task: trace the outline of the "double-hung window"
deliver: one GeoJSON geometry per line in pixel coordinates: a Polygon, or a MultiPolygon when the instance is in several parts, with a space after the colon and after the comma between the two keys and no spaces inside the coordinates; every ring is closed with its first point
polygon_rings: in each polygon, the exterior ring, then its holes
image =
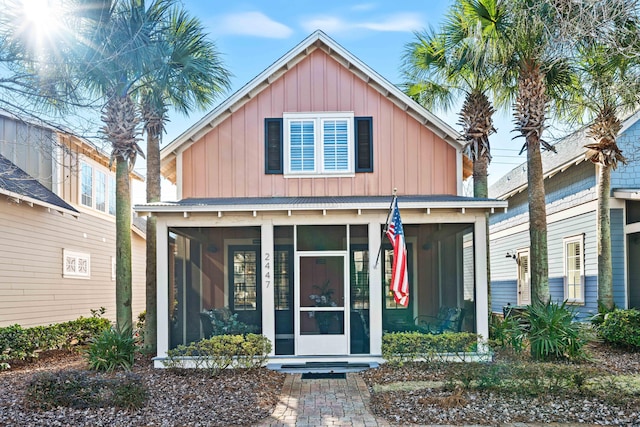
{"type": "Polygon", "coordinates": [[[284,174],[292,176],[319,175],[354,175],[354,137],[353,126],[354,118],[353,113],[346,112],[338,113],[290,113],[284,114],[284,174]]]}
{"type": "Polygon", "coordinates": [[[107,170],[83,161],[80,166],[80,201],[82,205],[89,207],[108,214],[115,215],[115,179],[107,170]]]}
{"type": "Polygon", "coordinates": [[[577,303],[584,303],[584,235],[568,237],[563,240],[564,250],[564,282],[565,298],[568,302],[577,303]]]}

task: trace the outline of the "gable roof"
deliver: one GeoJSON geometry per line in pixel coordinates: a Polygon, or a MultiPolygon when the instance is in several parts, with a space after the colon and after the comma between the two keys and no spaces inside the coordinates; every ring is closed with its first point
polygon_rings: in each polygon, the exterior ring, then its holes
{"type": "MultiPolygon", "coordinates": [[[[549,178],[560,172],[563,172],[570,167],[586,161],[586,154],[587,150],[584,146],[595,141],[586,135],[589,127],[585,126],[553,144],[557,153],[546,150],[542,152],[542,162],[544,179],[549,178]]],[[[527,163],[526,161],[504,175],[495,183],[489,188],[489,197],[503,200],[525,190],[528,186],[527,169],[527,163]]],[[[640,110],[622,122],[623,127],[619,133],[620,135],[636,122],[640,119],[640,110]]]]}
{"type": "Polygon", "coordinates": [[[171,166],[177,153],[187,148],[202,137],[212,128],[216,126],[236,111],[310,54],[317,49],[321,49],[342,65],[429,129],[435,134],[460,151],[463,146],[456,131],[442,120],[417,103],[394,85],[357,58],[319,29],[306,38],[265,70],[220,104],[161,150],[161,158],[163,175],[175,182],[175,167],[171,166]],[[165,174],[173,167],[173,174],[165,174]]]}
{"type": "Polygon", "coordinates": [[[3,194],[19,202],[25,202],[32,205],[38,205],[55,210],[62,213],[67,213],[77,217],[79,213],[77,210],[47,188],[30,175],[0,154],[0,194],[3,194]]]}

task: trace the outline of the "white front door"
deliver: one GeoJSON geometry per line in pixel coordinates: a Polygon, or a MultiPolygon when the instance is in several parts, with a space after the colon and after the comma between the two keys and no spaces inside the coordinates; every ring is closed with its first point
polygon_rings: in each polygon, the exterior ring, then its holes
{"type": "Polygon", "coordinates": [[[320,252],[306,252],[296,256],[298,267],[295,274],[295,323],[296,355],[346,355],[349,351],[348,344],[349,319],[346,315],[345,307],[349,307],[348,278],[348,253],[344,251],[324,251],[320,252]]]}

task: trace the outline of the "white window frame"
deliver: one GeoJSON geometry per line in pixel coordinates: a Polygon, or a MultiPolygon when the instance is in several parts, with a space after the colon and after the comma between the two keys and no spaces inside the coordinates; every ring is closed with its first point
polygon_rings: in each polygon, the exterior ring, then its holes
{"type": "Polygon", "coordinates": [[[91,275],[91,263],[90,254],[71,250],[63,249],[63,256],[62,263],[63,277],[68,278],[73,278],[90,279],[91,275]],[[78,268],[82,265],[87,266],[84,268],[78,268]]]}
{"type": "Polygon", "coordinates": [[[564,286],[564,297],[567,302],[575,304],[584,304],[585,300],[585,268],[584,239],[584,234],[572,236],[563,238],[563,264],[564,272],[563,276],[564,286]],[[569,254],[567,249],[569,244],[572,244],[577,242],[580,246],[580,281],[579,285],[580,287],[577,298],[569,298],[569,280],[568,278],[569,272],[568,258],[569,254]]]}
{"type": "Polygon", "coordinates": [[[283,152],[284,161],[284,178],[312,177],[350,177],[355,176],[354,121],[354,112],[322,112],[318,113],[283,113],[284,153],[283,152]],[[347,154],[347,169],[336,171],[329,171],[325,169],[324,160],[323,127],[324,122],[332,120],[345,120],[347,124],[347,143],[348,147],[347,154]],[[293,121],[313,121],[314,125],[314,170],[310,171],[291,171],[291,146],[290,123],[293,121]]]}
{"type": "Polygon", "coordinates": [[[80,160],[79,177],[79,197],[78,201],[81,206],[89,208],[106,215],[114,216],[114,214],[110,213],[110,208],[112,201],[113,192],[111,190],[111,185],[115,185],[115,176],[109,169],[99,166],[85,158],[80,160]],[[83,201],[83,188],[84,166],[87,166],[91,171],[91,205],[85,204],[83,201]],[[104,210],[97,208],[97,197],[98,193],[97,189],[98,181],[97,176],[98,172],[104,175],[104,210]]]}

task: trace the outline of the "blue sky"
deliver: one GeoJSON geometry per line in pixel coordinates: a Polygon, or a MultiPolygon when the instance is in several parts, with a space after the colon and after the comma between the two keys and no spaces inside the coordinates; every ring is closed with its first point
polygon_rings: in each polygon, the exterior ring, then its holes
{"type": "MultiPolygon", "coordinates": [[[[414,32],[430,26],[438,27],[450,2],[445,0],[419,1],[408,1],[348,2],[336,0],[310,1],[303,0],[295,1],[276,0],[264,1],[241,1],[183,0],[184,7],[203,21],[211,37],[215,41],[227,68],[233,74],[231,91],[216,102],[220,102],[228,95],[239,89],[314,31],[320,29],[377,72],[394,84],[401,83],[400,64],[405,45],[414,39],[414,32]]],[[[510,113],[499,112],[495,115],[498,132],[491,139],[493,159],[490,169],[490,184],[527,158],[518,155],[521,139],[512,142],[510,113]]],[[[165,144],[171,141],[203,116],[207,112],[195,111],[188,117],[173,113],[163,140],[165,144]]],[[[458,131],[456,111],[445,112],[433,111],[458,131]]]]}

